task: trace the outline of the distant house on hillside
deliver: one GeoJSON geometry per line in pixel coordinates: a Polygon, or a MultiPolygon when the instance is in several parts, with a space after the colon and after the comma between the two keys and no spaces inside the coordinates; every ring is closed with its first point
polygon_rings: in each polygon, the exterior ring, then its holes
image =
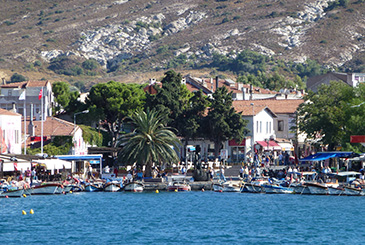
{"type": "Polygon", "coordinates": [[[0,153],[21,154],[21,120],[22,116],[20,114],[0,108],[0,153]]]}
{"type": "Polygon", "coordinates": [[[313,91],[313,92],[317,92],[318,91],[318,87],[323,84],[329,85],[331,80],[332,81],[339,81],[349,85],[350,86],[354,87],[358,86],[359,83],[364,83],[365,81],[365,73],[347,73],[329,72],[329,73],[322,75],[315,76],[308,78],[307,85],[307,89],[309,89],[313,91]]]}
{"type": "Polygon", "coordinates": [[[42,101],[43,101],[44,117],[52,116],[52,107],[54,100],[51,83],[48,81],[28,81],[26,82],[12,83],[1,85],[0,108],[8,110],[15,108],[17,113],[23,114],[24,100],[19,100],[20,95],[25,91],[25,98],[26,112],[27,116],[31,116],[31,104],[33,108],[32,111],[32,114],[39,121],[41,117],[41,100],[39,100],[39,95],[42,88],[42,92],[43,96],[42,101]]]}
{"type": "Polygon", "coordinates": [[[277,143],[281,146],[282,150],[291,151],[293,147],[291,143],[295,138],[295,131],[292,129],[296,127],[296,112],[300,104],[305,101],[300,99],[296,100],[278,100],[268,99],[266,100],[236,101],[233,101],[233,106],[237,112],[242,112],[243,118],[244,118],[250,121],[248,127],[250,131],[254,133],[254,141],[263,140],[257,132],[259,128],[263,126],[267,132],[270,132],[270,128],[272,128],[272,133],[268,135],[263,135],[267,138],[275,139],[277,143]],[[269,121],[264,121],[257,117],[256,118],[256,113],[262,110],[262,108],[268,108],[276,115],[273,118],[273,124],[271,127],[269,121]],[[253,119],[256,124],[252,127],[251,123],[252,119],[250,119],[251,115],[255,115],[253,119]]]}

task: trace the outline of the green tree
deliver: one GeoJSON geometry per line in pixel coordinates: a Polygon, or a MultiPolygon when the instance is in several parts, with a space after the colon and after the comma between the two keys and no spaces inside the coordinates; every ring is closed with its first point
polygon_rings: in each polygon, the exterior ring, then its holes
{"type": "Polygon", "coordinates": [[[180,141],[170,128],[166,127],[163,123],[163,116],[155,110],[147,110],[147,113],[141,110],[134,113],[130,118],[132,123],[135,128],[133,132],[123,135],[121,142],[123,146],[120,156],[123,162],[128,164],[132,164],[136,163],[139,168],[146,166],[145,171],[145,176],[150,178],[151,174],[153,163],[176,163],[180,160],[176,151],[179,149],[180,141]]]}
{"type": "Polygon", "coordinates": [[[87,60],[82,63],[82,67],[87,70],[94,70],[98,68],[99,67],[99,63],[94,59],[89,59],[87,60]]]}
{"type": "Polygon", "coordinates": [[[186,86],[181,83],[182,79],[182,76],[171,70],[165,73],[165,77],[161,81],[163,87],[154,86],[157,92],[156,94],[146,94],[146,99],[145,108],[153,108],[160,112],[165,116],[164,120],[166,120],[167,124],[172,127],[177,128],[177,119],[179,115],[183,112],[187,105],[188,100],[193,95],[187,90],[186,86]]]}
{"type": "Polygon", "coordinates": [[[11,77],[10,79],[11,83],[22,82],[27,80],[27,78],[20,74],[16,73],[14,73],[11,77]]]}
{"type": "Polygon", "coordinates": [[[305,103],[301,104],[298,109],[298,116],[299,124],[298,122],[299,131],[304,132],[311,138],[316,138],[321,137],[323,144],[328,145],[328,150],[333,150],[342,140],[346,133],[346,122],[348,121],[348,117],[344,108],[352,98],[353,92],[353,88],[341,82],[331,82],[330,85],[322,85],[318,90],[318,94],[311,91],[304,97],[305,103]]]}
{"type": "Polygon", "coordinates": [[[52,91],[54,95],[56,104],[55,109],[56,112],[58,112],[62,109],[66,109],[66,108],[69,104],[71,97],[70,87],[68,83],[64,82],[56,82],[52,84],[52,91]]]}
{"type": "MultiPolygon", "coordinates": [[[[184,110],[178,117],[177,122],[177,127],[180,135],[185,138],[185,145],[184,149],[185,151],[188,144],[189,139],[193,139],[198,136],[201,136],[202,127],[204,118],[204,113],[209,103],[206,97],[200,89],[199,91],[195,92],[193,97],[190,98],[188,105],[184,110]]],[[[186,154],[186,152],[183,153],[186,154]]]]}
{"type": "Polygon", "coordinates": [[[123,120],[130,115],[136,110],[143,107],[143,103],[145,95],[141,85],[133,84],[125,84],[113,81],[106,83],[101,83],[94,86],[91,89],[87,99],[87,104],[90,110],[90,114],[94,119],[105,120],[104,126],[112,138],[113,146],[116,146],[122,128],[123,120]]]}
{"type": "Polygon", "coordinates": [[[222,142],[230,139],[234,139],[241,142],[248,131],[246,127],[247,121],[242,118],[241,113],[236,113],[232,105],[232,92],[228,93],[227,87],[219,87],[215,92],[212,99],[210,99],[211,104],[206,117],[204,121],[204,137],[214,141],[215,157],[218,157],[222,142]]]}

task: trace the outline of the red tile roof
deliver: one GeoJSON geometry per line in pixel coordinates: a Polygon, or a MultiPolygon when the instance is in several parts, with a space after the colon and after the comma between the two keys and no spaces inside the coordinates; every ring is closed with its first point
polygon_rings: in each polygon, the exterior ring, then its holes
{"type": "Polygon", "coordinates": [[[251,115],[252,116],[253,107],[254,107],[255,115],[265,107],[267,107],[276,114],[288,114],[295,113],[300,104],[304,102],[305,101],[301,99],[275,100],[269,100],[265,99],[267,100],[245,100],[233,101],[233,106],[237,112],[241,112],[242,110],[242,115],[250,116],[251,115]],[[253,106],[250,104],[253,103],[253,106]]]}
{"type": "MultiPolygon", "coordinates": [[[[52,117],[48,117],[43,123],[43,135],[46,136],[72,136],[74,133],[74,124],[70,122],[58,118],[52,117]]],[[[35,136],[41,136],[41,121],[33,121],[35,128],[35,136]]]]}
{"type": "Polygon", "coordinates": [[[7,110],[0,108],[0,115],[4,115],[15,116],[21,116],[21,114],[16,113],[12,111],[7,110]]]}
{"type": "Polygon", "coordinates": [[[44,87],[48,85],[46,84],[50,82],[47,80],[44,81],[28,81],[24,82],[12,83],[6,84],[1,86],[1,88],[18,88],[35,87],[44,87]]]}

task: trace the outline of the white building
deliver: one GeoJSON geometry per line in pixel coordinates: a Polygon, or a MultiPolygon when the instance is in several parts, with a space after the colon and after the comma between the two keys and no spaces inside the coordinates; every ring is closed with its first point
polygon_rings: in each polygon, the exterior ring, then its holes
{"type": "Polygon", "coordinates": [[[40,120],[41,116],[41,102],[43,102],[44,118],[52,116],[52,107],[54,100],[51,83],[48,81],[29,81],[25,82],[13,83],[6,84],[1,86],[0,107],[7,110],[13,109],[14,104],[15,105],[17,112],[23,115],[24,110],[24,102],[25,104],[27,117],[31,115],[31,104],[33,108],[32,111],[32,115],[37,119],[35,120],[40,120]],[[25,91],[25,100],[19,100],[20,95],[25,91]],[[41,101],[39,98],[40,92],[42,89],[42,96],[43,94],[41,101]]]}
{"type": "Polygon", "coordinates": [[[20,114],[0,108],[0,150],[1,153],[17,154],[21,154],[21,120],[22,116],[20,114]]]}

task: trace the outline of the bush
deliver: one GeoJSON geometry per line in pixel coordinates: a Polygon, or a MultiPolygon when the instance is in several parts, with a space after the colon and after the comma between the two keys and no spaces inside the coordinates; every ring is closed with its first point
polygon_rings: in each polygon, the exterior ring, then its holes
{"type": "Polygon", "coordinates": [[[97,61],[94,59],[89,59],[87,60],[82,63],[82,67],[87,70],[93,70],[97,69],[99,65],[97,61]]]}
{"type": "Polygon", "coordinates": [[[27,78],[20,74],[16,73],[14,73],[11,77],[10,79],[11,83],[22,82],[27,80],[27,78]]]}

